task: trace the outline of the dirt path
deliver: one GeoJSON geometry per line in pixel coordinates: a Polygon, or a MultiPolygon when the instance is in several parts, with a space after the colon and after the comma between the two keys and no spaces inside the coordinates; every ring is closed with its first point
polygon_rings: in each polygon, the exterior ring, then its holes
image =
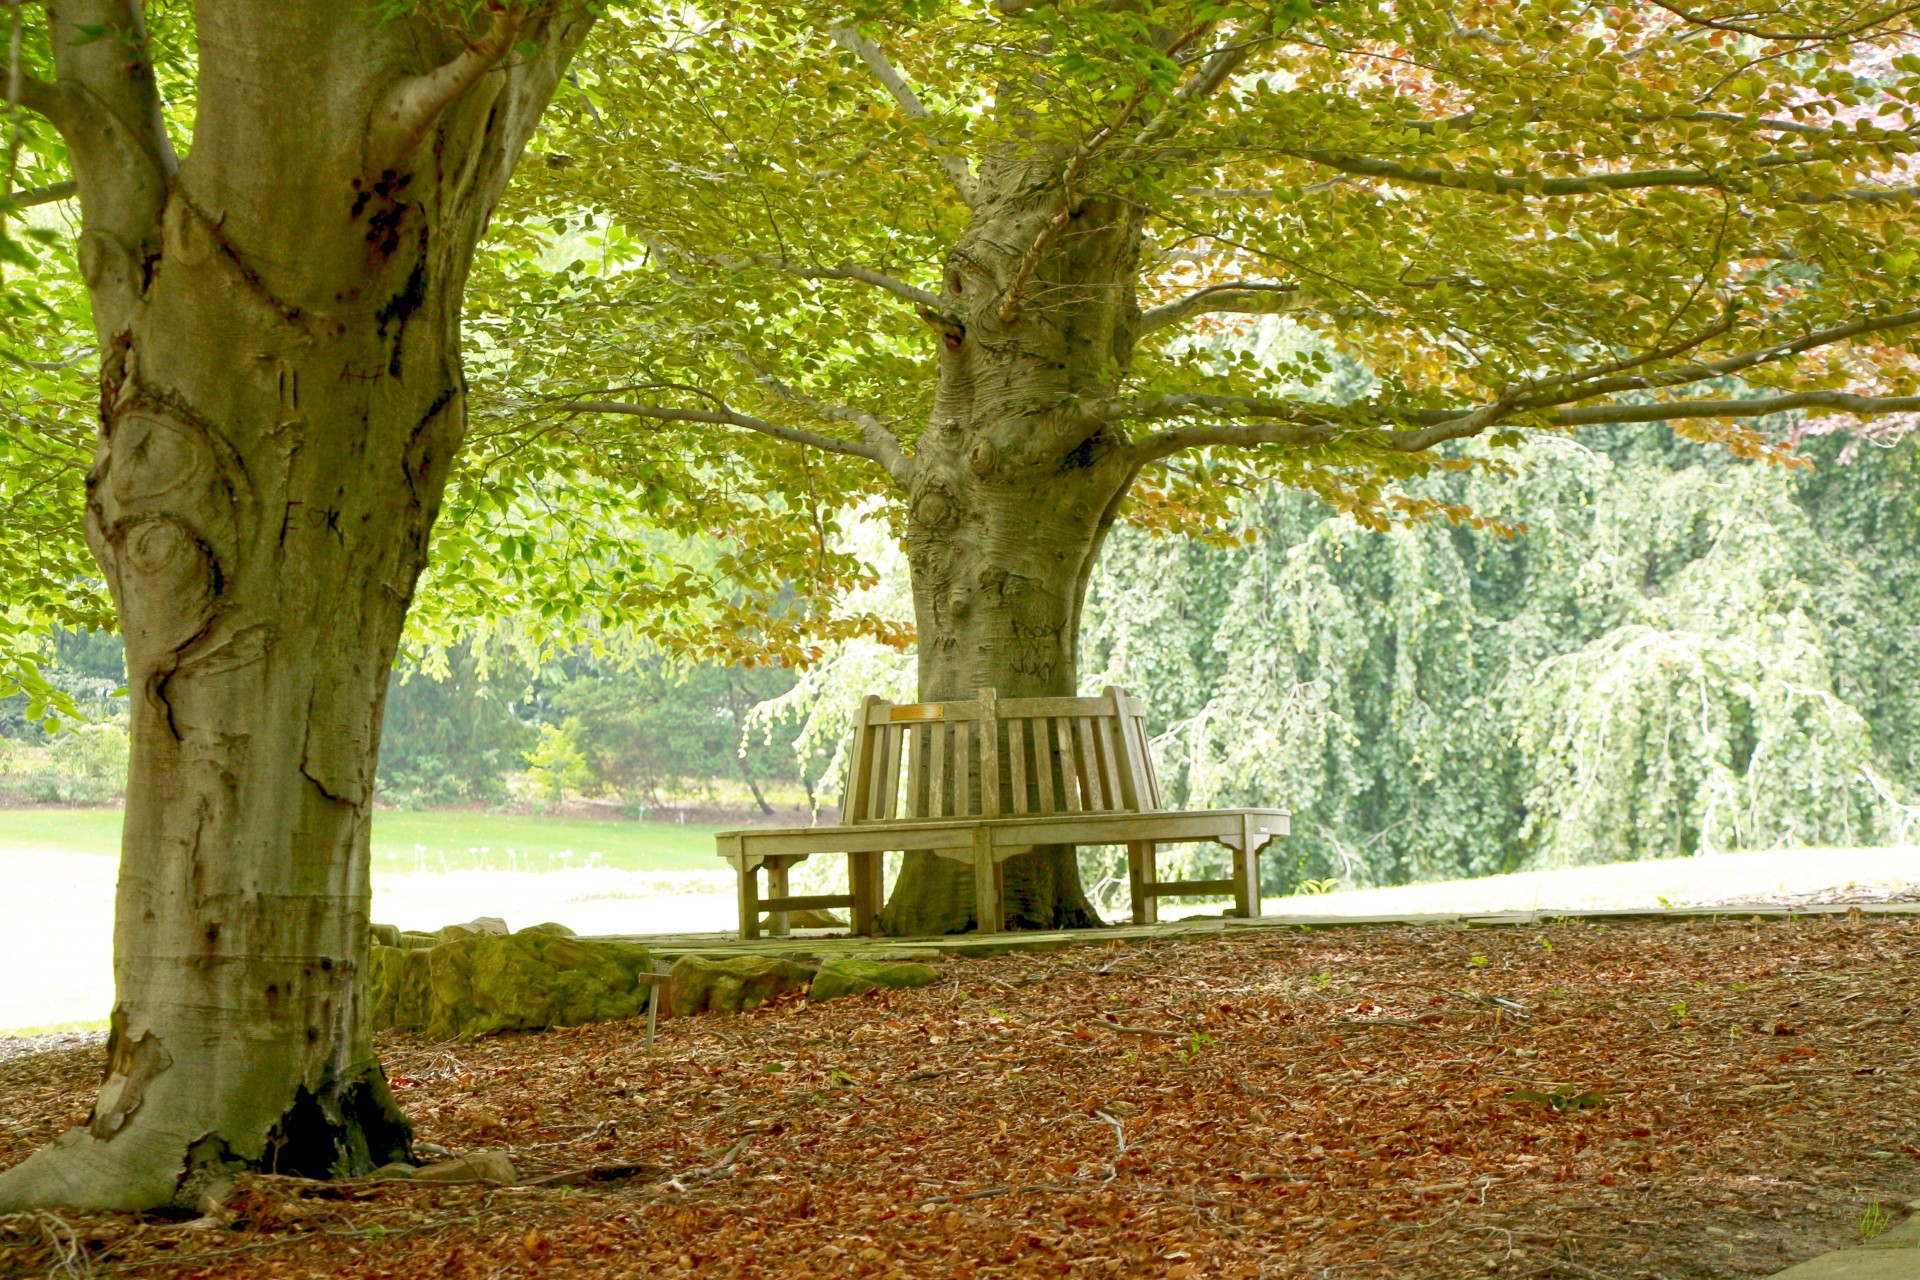
{"type": "MultiPolygon", "coordinates": [[[[1720,921],[1485,929],[1368,928],[1282,932],[950,962],[939,986],[811,1006],[789,999],[750,1015],[669,1022],[650,1057],[633,1023],[439,1046],[387,1037],[384,1058],[421,1138],[460,1151],[507,1148],[524,1178],[589,1166],[626,1166],[612,1179],[565,1187],[318,1186],[262,1177],[245,1184],[232,1226],[207,1230],[116,1214],[11,1223],[0,1237],[0,1275],[45,1275],[52,1257],[42,1232],[71,1230],[95,1271],[173,1276],[968,1276],[1363,1277],[1447,1280],[1483,1276],[1685,1280],[1759,1276],[1857,1238],[1863,1224],[1920,1196],[1920,919],[1720,921]]],[[[50,1138],[86,1105],[97,1069],[94,1048],[0,1062],[0,1163],[50,1138]]]]}

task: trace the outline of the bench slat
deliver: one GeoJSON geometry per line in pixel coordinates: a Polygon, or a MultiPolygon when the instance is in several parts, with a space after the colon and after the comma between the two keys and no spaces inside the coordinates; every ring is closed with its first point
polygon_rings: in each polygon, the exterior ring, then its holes
{"type": "Polygon", "coordinates": [[[1013,814],[1023,815],[1029,812],[1027,761],[1027,720],[1011,720],[1006,722],[1009,752],[1010,778],[1010,801],[1013,814]]]}
{"type": "Polygon", "coordinates": [[[774,913],[847,907],[853,907],[855,900],[852,894],[823,894],[759,899],[761,911],[774,913]]]}
{"type": "Polygon", "coordinates": [[[1057,811],[1054,804],[1053,773],[1054,753],[1051,738],[1051,721],[1046,719],[1036,719],[1031,722],[1033,738],[1034,764],[1036,775],[1038,808],[1033,812],[1037,815],[1051,814],[1057,811]]]}
{"type": "Polygon", "coordinates": [[[946,789],[949,729],[946,723],[933,723],[927,727],[930,750],[930,773],[925,812],[930,817],[947,817],[950,813],[946,789]]]}
{"type": "Polygon", "coordinates": [[[900,808],[902,815],[914,819],[928,817],[925,800],[926,782],[929,764],[928,753],[930,730],[926,725],[912,725],[906,728],[909,761],[906,798],[900,808]]]}
{"type": "Polygon", "coordinates": [[[979,726],[979,781],[980,813],[985,816],[998,816],[1001,811],[1000,797],[999,728],[996,697],[993,690],[983,690],[980,699],[983,711],[979,726]]]}
{"type": "Polygon", "coordinates": [[[1237,886],[1232,878],[1221,879],[1166,882],[1150,882],[1143,885],[1143,891],[1150,896],[1162,896],[1232,894],[1237,886]]]}
{"type": "Polygon", "coordinates": [[[979,701],[952,701],[940,703],[896,704],[876,699],[878,705],[862,709],[866,725],[877,726],[895,723],[911,723],[943,720],[948,722],[977,719],[982,714],[979,701]]]}
{"type": "Polygon", "coordinates": [[[1069,812],[1078,812],[1084,809],[1080,796],[1078,770],[1073,742],[1072,721],[1070,717],[1055,717],[1051,720],[1058,745],[1061,770],[1061,792],[1062,808],[1069,812]]]}
{"type": "Polygon", "coordinates": [[[874,815],[876,820],[892,820],[899,818],[900,792],[900,780],[904,768],[907,743],[907,731],[904,725],[892,725],[883,730],[885,745],[884,767],[881,782],[880,804],[874,815]]]}
{"type": "Polygon", "coordinates": [[[1108,790],[1093,730],[1094,726],[1091,717],[1074,717],[1074,722],[1081,765],[1082,789],[1086,809],[1090,811],[1116,809],[1108,790]]]}

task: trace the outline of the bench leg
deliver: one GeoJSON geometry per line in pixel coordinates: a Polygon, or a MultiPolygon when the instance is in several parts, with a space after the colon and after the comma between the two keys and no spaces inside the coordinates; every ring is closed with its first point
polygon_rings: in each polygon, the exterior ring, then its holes
{"type": "Polygon", "coordinates": [[[977,928],[980,933],[996,933],[1001,931],[1001,907],[999,891],[999,869],[994,860],[990,830],[984,825],[975,828],[973,851],[973,861],[977,928]]]}
{"type": "Polygon", "coordinates": [[[1233,849],[1232,854],[1235,909],[1239,918],[1253,918],[1260,914],[1260,902],[1257,873],[1257,855],[1242,849],[1233,849]]]}
{"type": "Polygon", "coordinates": [[[1153,881],[1155,874],[1155,844],[1150,841],[1128,842],[1129,884],[1133,924],[1148,924],[1157,922],[1157,899],[1147,894],[1147,885],[1153,881]]]}
{"type": "MultiPolygon", "coordinates": [[[[789,870],[793,859],[778,856],[767,858],[766,863],[768,885],[767,898],[782,899],[790,897],[789,880],[789,870]]],[[[790,917],[787,911],[777,911],[770,914],[769,923],[771,936],[786,937],[790,935],[790,917]]]]}
{"type": "Polygon", "coordinates": [[[1261,834],[1254,831],[1252,821],[1243,817],[1243,837],[1240,847],[1233,849],[1233,875],[1236,910],[1241,918],[1251,919],[1259,917],[1262,911],[1258,867],[1258,843],[1261,834]]]}
{"type": "Polygon", "coordinates": [[[849,857],[849,871],[850,891],[854,901],[850,911],[850,931],[855,935],[872,936],[879,934],[878,916],[881,908],[881,882],[884,855],[879,853],[851,853],[849,857]]]}
{"type": "Polygon", "coordinates": [[[744,940],[754,940],[760,936],[759,915],[758,866],[742,866],[738,876],[739,914],[739,937],[744,940]]]}

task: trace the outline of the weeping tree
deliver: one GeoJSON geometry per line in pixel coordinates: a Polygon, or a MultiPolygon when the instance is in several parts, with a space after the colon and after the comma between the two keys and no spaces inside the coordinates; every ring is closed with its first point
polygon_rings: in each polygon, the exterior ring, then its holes
{"type": "MultiPolygon", "coordinates": [[[[1731,0],[1700,4],[1210,3],[994,3],[841,8],[788,2],[684,7],[640,20],[586,58],[519,206],[520,270],[503,264],[491,310],[500,412],[614,480],[639,477],[673,506],[671,476],[690,477],[701,511],[751,547],[774,494],[794,577],[825,552],[835,504],[880,499],[911,562],[921,697],[1066,695],[1077,683],[1076,637],[1088,575],[1115,520],[1223,537],[1234,492],[1271,480],[1311,490],[1371,526],[1444,512],[1393,483],[1434,466],[1498,465],[1453,443],[1601,423],[1666,423],[1753,456],[1779,453],[1749,425],[1760,415],[1810,407],[1867,415],[1914,406],[1910,155],[1919,66],[1895,53],[1912,32],[1904,10],[1858,0],[1791,0],[1761,20],[1731,0]],[[1301,337],[1295,358],[1260,363],[1228,340],[1252,316],[1277,315],[1301,337]],[[1329,349],[1370,371],[1367,393],[1349,398],[1328,385],[1329,349]]],[[[967,928],[971,897],[959,864],[912,855],[887,908],[888,928],[919,932],[967,928]]],[[[1007,865],[1011,915],[1029,926],[1091,920],[1065,850],[1042,850],[1007,865]]]]}
{"type": "MultiPolygon", "coordinates": [[[[132,742],[115,939],[116,996],[105,1077],[88,1121],[0,1177],[0,1211],[47,1204],[135,1208],[196,1199],[229,1170],[251,1166],[310,1176],[362,1172],[407,1153],[409,1136],[372,1051],[362,971],[367,939],[369,817],[384,688],[466,416],[459,324],[462,290],[480,234],[590,18],[577,3],[342,4],[308,0],[214,0],[145,17],[137,0],[49,0],[12,6],[7,96],[13,139],[0,211],[46,236],[51,224],[22,216],[46,203],[71,211],[72,248],[92,323],[96,442],[85,480],[85,533],[125,635],[132,742]],[[16,174],[46,181],[16,190],[16,174]]],[[[8,418],[10,443],[45,458],[29,437],[61,430],[32,409],[8,418]]],[[[6,279],[8,322],[30,322],[17,270],[6,279]]],[[[56,373],[69,357],[11,358],[20,374],[56,373]]],[[[12,234],[7,258],[33,266],[32,235],[12,234]]]]}

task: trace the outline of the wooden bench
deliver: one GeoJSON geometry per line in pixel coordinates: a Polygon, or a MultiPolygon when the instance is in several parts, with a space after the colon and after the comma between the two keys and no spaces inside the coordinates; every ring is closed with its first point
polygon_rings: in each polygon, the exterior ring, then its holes
{"type": "Polygon", "coordinates": [[[973,869],[977,920],[983,933],[1002,929],[1002,867],[1006,859],[1042,845],[1124,845],[1128,848],[1131,906],[1135,923],[1155,921],[1157,898],[1176,895],[1230,894],[1241,916],[1259,915],[1258,853],[1288,830],[1288,813],[1272,809],[1164,811],[1145,735],[1143,703],[1111,686],[1098,698],[999,699],[988,689],[972,700],[897,705],[869,696],[856,717],[841,824],[806,828],[754,828],[717,833],[718,852],[738,873],[740,937],[757,938],[764,911],[776,937],[787,934],[789,912],[845,906],[854,933],[876,934],[882,898],[882,858],[886,852],[924,850],[968,863],[973,869]],[[1233,874],[1216,880],[1159,881],[1154,852],[1160,843],[1215,841],[1233,850],[1233,874]],[[788,884],[790,867],[816,853],[843,853],[849,857],[849,894],[792,896],[788,884]]]}

